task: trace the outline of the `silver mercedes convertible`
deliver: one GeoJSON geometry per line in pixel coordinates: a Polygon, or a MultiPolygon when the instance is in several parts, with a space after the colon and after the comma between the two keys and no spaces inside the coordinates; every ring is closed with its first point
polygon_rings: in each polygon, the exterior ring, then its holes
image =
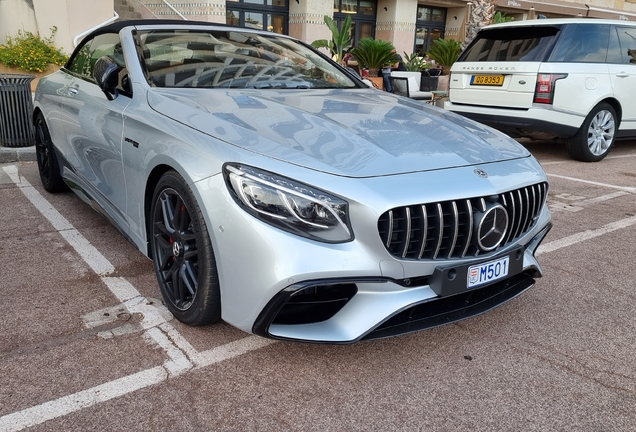
{"type": "Polygon", "coordinates": [[[301,41],[271,33],[204,23],[153,20],[120,22],[98,29],[84,39],[61,70],[40,81],[35,96],[34,122],[37,130],[37,160],[43,187],[51,193],[69,188],[115,226],[130,241],[152,260],[165,303],[176,319],[194,326],[223,320],[243,330],[271,338],[314,342],[345,343],[402,334],[475,316],[508,301],[531,287],[543,272],[533,254],[551,227],[546,176],[537,161],[523,147],[499,132],[433,106],[367,87],[358,77],[301,41]]]}

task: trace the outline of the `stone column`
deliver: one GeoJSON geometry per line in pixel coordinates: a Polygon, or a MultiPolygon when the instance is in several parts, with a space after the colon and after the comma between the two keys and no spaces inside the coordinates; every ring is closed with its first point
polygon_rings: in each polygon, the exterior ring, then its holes
{"type": "Polygon", "coordinates": [[[496,10],[495,0],[472,0],[466,4],[470,11],[468,15],[468,22],[466,28],[466,38],[464,41],[463,47],[467,46],[476,36],[479,29],[491,23],[496,10]]]}
{"type": "Polygon", "coordinates": [[[445,27],[444,39],[453,39],[459,42],[463,42],[466,36],[466,23],[467,15],[466,17],[467,6],[459,7],[448,8],[445,27]]]}
{"type": "Polygon", "coordinates": [[[405,52],[409,54],[413,52],[415,33],[415,27],[417,11],[417,0],[379,0],[377,4],[378,9],[377,14],[375,38],[392,42],[396,48],[397,53],[401,55],[405,52]]]}
{"type": "Polygon", "coordinates": [[[332,36],[331,32],[324,22],[325,15],[333,19],[333,2],[322,0],[289,0],[289,35],[299,39],[307,43],[320,39],[326,39],[330,40],[332,36]]]}

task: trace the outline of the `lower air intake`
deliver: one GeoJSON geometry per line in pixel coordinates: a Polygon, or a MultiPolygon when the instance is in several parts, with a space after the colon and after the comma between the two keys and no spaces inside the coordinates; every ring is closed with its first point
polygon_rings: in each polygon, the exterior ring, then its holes
{"type": "Polygon", "coordinates": [[[334,316],[357,292],[357,288],[355,284],[339,284],[335,285],[323,285],[308,287],[296,292],[282,307],[272,322],[274,324],[304,324],[315,323],[325,321],[334,316]]]}

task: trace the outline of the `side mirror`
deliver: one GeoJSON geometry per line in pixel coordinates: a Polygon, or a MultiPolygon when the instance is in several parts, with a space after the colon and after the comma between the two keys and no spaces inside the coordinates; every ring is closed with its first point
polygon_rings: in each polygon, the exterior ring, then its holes
{"type": "Polygon", "coordinates": [[[120,66],[114,62],[109,56],[103,56],[98,59],[95,64],[93,70],[93,74],[95,81],[102,91],[105,93],[109,100],[113,100],[117,95],[116,89],[118,82],[118,75],[120,70],[120,66]]]}

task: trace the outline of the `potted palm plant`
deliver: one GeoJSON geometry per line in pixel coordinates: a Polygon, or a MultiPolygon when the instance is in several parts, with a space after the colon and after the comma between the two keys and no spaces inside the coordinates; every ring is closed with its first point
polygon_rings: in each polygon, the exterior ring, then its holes
{"type": "Polygon", "coordinates": [[[310,44],[316,48],[325,48],[329,50],[335,61],[341,64],[343,63],[343,52],[351,47],[352,38],[351,37],[351,29],[352,21],[350,16],[347,16],[343,24],[341,29],[338,29],[338,25],[333,19],[328,16],[324,16],[324,21],[332,33],[332,40],[322,39],[316,40],[310,44]]]}
{"type": "Polygon", "coordinates": [[[461,43],[453,39],[447,39],[447,40],[439,38],[433,41],[433,43],[427,53],[428,57],[436,62],[442,69],[442,75],[448,75],[450,69],[461,53],[461,43]]]}
{"type": "Polygon", "coordinates": [[[403,62],[407,72],[420,72],[425,69],[426,65],[426,61],[417,53],[407,54],[405,51],[403,54],[403,62]]]}
{"type": "MultiPolygon", "coordinates": [[[[351,54],[355,57],[358,62],[359,67],[369,69],[369,78],[377,78],[379,70],[394,64],[398,62],[398,57],[394,51],[395,49],[392,43],[381,40],[376,40],[369,37],[361,39],[356,47],[351,50],[351,54]]],[[[382,83],[381,78],[379,80],[380,88],[382,83]]]]}
{"type": "Polygon", "coordinates": [[[433,43],[427,53],[428,57],[436,62],[442,69],[441,75],[438,81],[438,90],[448,90],[448,76],[450,69],[461,53],[461,43],[453,39],[449,39],[445,40],[440,38],[433,41],[433,43]]]}

